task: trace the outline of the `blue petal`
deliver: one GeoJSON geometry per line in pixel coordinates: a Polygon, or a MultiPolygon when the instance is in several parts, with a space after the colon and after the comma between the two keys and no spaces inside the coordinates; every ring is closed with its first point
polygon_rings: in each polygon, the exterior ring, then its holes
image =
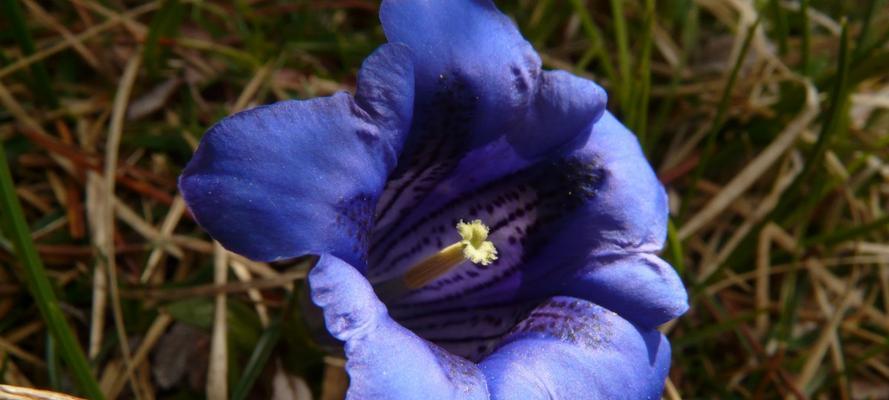
{"type": "Polygon", "coordinates": [[[433,313],[443,308],[483,305],[510,300],[531,300],[569,293],[595,302],[644,327],[656,326],[680,315],[687,309],[687,295],[675,271],[654,255],[662,247],[666,230],[667,209],[665,192],[645,158],[634,135],[607,113],[596,123],[584,147],[557,158],[531,163],[515,153],[511,147],[495,142],[469,154],[451,176],[441,181],[433,190],[433,196],[406,216],[390,233],[376,233],[367,274],[374,283],[398,277],[413,264],[458,239],[453,227],[459,219],[481,219],[491,227],[490,240],[498,247],[499,258],[490,266],[481,266],[467,263],[390,306],[396,314],[422,312],[433,313]]]}
{"type": "Polygon", "coordinates": [[[385,44],[367,58],[358,73],[355,103],[379,126],[392,134],[385,137],[386,143],[393,150],[387,162],[392,163],[398,158],[412,120],[415,85],[412,78],[413,66],[410,49],[400,44],[385,44]]]}
{"type": "MultiPolygon", "coordinates": [[[[574,77],[564,72],[542,72],[539,56],[521,35],[512,21],[500,12],[490,0],[385,0],[381,6],[380,17],[389,42],[405,43],[413,51],[417,85],[418,115],[425,118],[427,108],[440,108],[442,94],[459,94],[463,102],[471,106],[468,136],[464,140],[470,148],[475,148],[505,134],[523,155],[529,158],[545,153],[571,141],[574,137],[589,132],[582,129],[596,120],[604,109],[606,101],[605,91],[590,81],[574,77]]],[[[433,135],[426,129],[415,129],[412,136],[433,135]]]]}
{"type": "Polygon", "coordinates": [[[579,141],[587,139],[591,125],[601,117],[607,103],[607,96],[604,90],[592,81],[574,76],[564,71],[545,71],[540,76],[537,93],[533,106],[529,108],[522,122],[513,127],[507,137],[516,150],[526,158],[532,158],[554,150],[565,148],[569,149],[579,141]]]}
{"type": "Polygon", "coordinates": [[[416,97],[413,122],[403,155],[389,181],[377,209],[377,232],[386,232],[415,209],[422,208],[426,200],[434,197],[434,189],[471,154],[491,144],[507,144],[512,152],[527,160],[534,160],[581,145],[590,132],[589,126],[599,118],[605,108],[606,98],[604,90],[594,83],[563,72],[543,72],[540,59],[509,18],[504,15],[488,0],[451,0],[447,1],[413,0],[385,0],[381,6],[380,17],[388,39],[409,46],[414,57],[416,81],[416,97]]]}
{"type": "Polygon", "coordinates": [[[375,295],[371,286],[359,272],[347,263],[331,255],[322,255],[308,277],[313,302],[323,309],[326,325],[333,336],[345,342],[346,366],[350,381],[347,398],[356,399],[487,399],[485,379],[476,365],[420,338],[391,319],[386,312],[386,308],[375,295]]]}
{"type": "Polygon", "coordinates": [[[309,253],[329,252],[363,268],[367,249],[367,240],[376,202],[401,148],[411,116],[413,97],[413,75],[409,49],[401,45],[388,44],[383,46],[367,59],[361,70],[355,99],[345,93],[304,101],[286,101],[241,112],[219,122],[208,131],[180,179],[180,188],[189,207],[198,222],[217,240],[230,250],[258,260],[272,260],[294,257],[309,253]]]}
{"type": "Polygon", "coordinates": [[[613,313],[592,303],[568,297],[556,297],[534,310],[524,322],[520,323],[495,352],[482,361],[480,366],[487,379],[488,387],[492,399],[659,399],[670,366],[670,348],[667,339],[657,331],[640,329],[613,313]]]}
{"type": "Polygon", "coordinates": [[[688,310],[687,294],[679,277],[671,266],[655,255],[646,253],[626,253],[607,256],[598,256],[589,261],[586,267],[566,276],[563,293],[588,299],[623,316],[627,319],[642,327],[652,328],[678,317],[688,310]]]}
{"type": "Polygon", "coordinates": [[[430,102],[444,83],[456,81],[471,92],[465,99],[475,101],[474,142],[483,143],[500,134],[490,129],[508,124],[508,120],[520,117],[516,112],[525,108],[530,103],[540,69],[540,59],[528,42],[523,39],[512,22],[488,0],[386,0],[381,4],[380,17],[388,41],[406,44],[414,53],[418,98],[419,102],[430,102]]]}
{"type": "Polygon", "coordinates": [[[675,270],[654,254],[661,250],[665,239],[668,214],[667,199],[664,189],[648,164],[634,135],[608,112],[595,125],[587,145],[571,155],[581,162],[603,165],[601,181],[595,190],[595,196],[554,230],[552,242],[540,256],[526,267],[526,296],[544,290],[533,283],[546,276],[551,289],[587,299],[618,313],[623,317],[646,328],[657,326],[681,315],[688,309],[687,294],[675,270]],[[550,270],[552,265],[563,266],[555,271],[550,270]]]}
{"type": "Polygon", "coordinates": [[[598,188],[597,197],[575,222],[586,224],[587,230],[603,243],[605,249],[656,252],[662,248],[667,232],[668,207],[666,192],[645,157],[635,135],[622,124],[610,113],[606,112],[593,127],[592,133],[585,146],[573,153],[579,162],[601,164],[606,172],[602,187],[598,188]]]}
{"type": "Polygon", "coordinates": [[[524,319],[539,302],[525,301],[527,302],[506,302],[487,306],[459,307],[427,313],[418,312],[419,310],[391,309],[391,314],[396,321],[419,336],[442,347],[451,353],[476,362],[488,355],[509,331],[513,327],[524,319]]]}

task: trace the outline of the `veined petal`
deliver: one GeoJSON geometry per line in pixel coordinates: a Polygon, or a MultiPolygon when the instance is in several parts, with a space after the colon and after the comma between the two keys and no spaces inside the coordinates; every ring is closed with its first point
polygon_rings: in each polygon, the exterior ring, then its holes
{"type": "Polygon", "coordinates": [[[662,392],[670,361],[670,347],[665,337],[659,331],[640,329],[612,312],[587,301],[568,297],[555,297],[537,308],[506,337],[500,347],[479,364],[485,374],[492,399],[659,399],[662,392]]]}
{"type": "Polygon", "coordinates": [[[518,120],[522,115],[515,112],[525,108],[532,101],[540,71],[540,59],[509,18],[502,14],[490,0],[386,0],[381,4],[380,17],[388,41],[406,44],[413,51],[417,81],[418,103],[432,102],[444,83],[452,83],[461,86],[469,93],[465,100],[473,101],[474,113],[472,143],[485,143],[499,134],[494,128],[509,124],[510,119],[518,120]]]}
{"type": "Polygon", "coordinates": [[[228,249],[254,259],[271,260],[294,257],[309,253],[330,252],[363,269],[375,204],[400,151],[411,117],[413,97],[413,73],[409,49],[401,45],[389,44],[381,47],[365,61],[360,73],[356,98],[342,92],[330,97],[301,101],[286,101],[241,112],[219,122],[208,131],[180,179],[180,188],[192,213],[201,226],[228,249]]]}
{"type": "Polygon", "coordinates": [[[523,302],[505,302],[500,304],[472,307],[457,307],[423,314],[413,313],[408,310],[392,310],[392,316],[402,325],[421,337],[440,346],[449,352],[475,362],[480,361],[484,356],[488,355],[509,331],[513,327],[525,318],[530,310],[534,308],[536,302],[527,301],[523,302]]]}
{"type": "Polygon", "coordinates": [[[489,266],[474,265],[468,262],[390,306],[395,314],[423,312],[432,313],[446,307],[484,305],[511,299],[522,300],[537,299],[567,293],[593,301],[646,328],[658,325],[683,313],[687,308],[687,296],[675,271],[654,255],[661,248],[666,232],[667,209],[665,192],[644,157],[635,136],[625,128],[608,112],[596,124],[583,147],[553,159],[529,162],[501,143],[496,142],[470,153],[452,175],[436,186],[430,199],[413,209],[389,235],[377,241],[371,253],[368,276],[375,282],[397,277],[413,264],[454,241],[457,236],[452,227],[459,219],[480,219],[491,227],[490,239],[498,249],[498,259],[489,266]],[[648,285],[640,293],[642,280],[648,285]]]}
{"type": "Polygon", "coordinates": [[[540,59],[509,18],[502,14],[490,0],[387,0],[382,3],[380,15],[388,40],[409,46],[414,56],[417,88],[413,125],[399,166],[388,183],[377,210],[379,226],[384,229],[398,223],[406,211],[420,205],[429,198],[437,184],[451,174],[468,154],[493,142],[502,141],[509,144],[521,157],[532,160],[582,144],[590,132],[589,126],[601,116],[606,104],[606,92],[593,82],[562,72],[541,71],[540,59]]]}
{"type": "Polygon", "coordinates": [[[563,293],[587,299],[618,313],[635,324],[649,329],[679,316],[688,309],[687,294],[675,270],[655,255],[662,247],[665,239],[668,214],[666,193],[646,160],[634,135],[608,112],[596,123],[586,145],[571,155],[581,164],[601,164],[601,179],[594,196],[555,229],[551,241],[535,260],[530,260],[526,266],[526,282],[549,281],[549,289],[528,283],[522,287],[525,296],[538,296],[548,293],[563,293]]]}
{"type": "Polygon", "coordinates": [[[350,265],[332,255],[322,255],[308,277],[313,302],[323,309],[326,325],[333,336],[345,342],[346,367],[350,380],[347,398],[354,399],[487,399],[487,391],[484,378],[476,365],[420,338],[391,319],[370,285],[362,275],[350,265]]]}
{"type": "Polygon", "coordinates": [[[470,126],[472,133],[467,140],[473,148],[492,140],[506,132],[512,144],[528,159],[542,154],[588,132],[583,129],[599,118],[606,105],[606,95],[603,89],[591,81],[573,76],[563,71],[542,71],[540,59],[529,43],[523,38],[512,21],[498,10],[491,0],[385,0],[381,6],[380,17],[389,42],[403,42],[411,48],[415,59],[419,108],[427,104],[436,104],[443,87],[449,87],[452,93],[457,86],[468,94],[464,99],[470,101],[475,111],[470,126]]]}

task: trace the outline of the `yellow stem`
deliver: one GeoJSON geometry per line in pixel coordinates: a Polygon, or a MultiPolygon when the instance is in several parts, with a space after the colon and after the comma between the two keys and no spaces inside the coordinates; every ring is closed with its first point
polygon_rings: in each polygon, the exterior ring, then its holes
{"type": "Polygon", "coordinates": [[[465,244],[461,241],[455,243],[417,263],[404,275],[403,280],[406,287],[412,290],[420,288],[450,271],[455,267],[467,260],[464,251],[465,244]]]}

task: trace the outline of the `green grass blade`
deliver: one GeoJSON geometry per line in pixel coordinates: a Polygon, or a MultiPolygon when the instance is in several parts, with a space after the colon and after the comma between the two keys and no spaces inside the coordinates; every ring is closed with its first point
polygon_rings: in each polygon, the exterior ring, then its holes
{"type": "MultiPolygon", "coordinates": [[[[785,192],[792,195],[799,192],[802,184],[809,181],[817,165],[820,165],[831,139],[839,131],[845,128],[841,123],[845,121],[844,113],[848,108],[848,103],[850,90],[849,79],[850,60],[851,56],[848,35],[848,27],[844,19],[842,25],[837,73],[830,94],[831,103],[826,115],[826,119],[822,125],[822,129],[815,144],[810,153],[802,170],[785,192]]],[[[781,201],[772,212],[772,216],[786,214],[789,208],[794,208],[797,200],[791,196],[784,196],[781,201]]]]}
{"type": "MultiPolygon", "coordinates": [[[[710,324],[704,328],[689,334],[673,339],[672,350],[677,352],[684,349],[692,347],[701,342],[712,341],[717,337],[728,332],[737,332],[738,326],[751,321],[756,317],[755,312],[748,312],[730,317],[721,322],[710,324]]],[[[714,300],[707,300],[712,302],[714,300]]]]}
{"type": "Polygon", "coordinates": [[[800,283],[800,273],[797,268],[793,268],[782,281],[779,291],[779,295],[781,307],[781,311],[773,329],[775,337],[782,343],[788,343],[792,341],[793,335],[793,328],[799,316],[798,314],[799,304],[803,295],[800,283]]]}
{"type": "Polygon", "coordinates": [[[162,66],[168,52],[163,49],[160,45],[160,39],[165,37],[169,38],[175,36],[184,17],[185,11],[183,4],[178,0],[165,0],[158,11],[152,18],[149,27],[149,31],[144,45],[143,56],[149,74],[155,75],[162,66]]]}
{"type": "Polygon", "coordinates": [[[672,218],[668,220],[668,236],[667,238],[672,264],[679,274],[683,275],[686,268],[684,262],[684,253],[682,243],[678,236],[678,231],[672,218]]]}
{"type": "Polygon", "coordinates": [[[647,128],[649,109],[649,102],[651,83],[651,53],[653,38],[653,29],[655,14],[655,0],[645,0],[645,17],[639,61],[637,80],[633,80],[639,84],[633,90],[631,95],[633,107],[632,106],[631,130],[636,133],[646,154],[650,151],[649,141],[647,128]]]}
{"type": "MultiPolygon", "coordinates": [[[[15,38],[24,55],[32,55],[36,50],[33,40],[27,27],[26,19],[18,0],[1,0],[0,4],[3,14],[10,23],[10,31],[15,38]]],[[[31,85],[39,100],[44,104],[52,108],[56,108],[59,104],[54,92],[49,84],[51,80],[43,62],[35,62],[30,66],[31,76],[31,85]]]]}
{"type": "Polygon", "coordinates": [[[557,26],[550,21],[558,21],[558,19],[547,18],[552,8],[553,2],[552,0],[539,0],[536,4],[531,15],[531,26],[533,27],[532,32],[529,32],[529,39],[537,46],[544,44],[553,31],[553,29],[557,26]]]}
{"type": "MultiPolygon", "coordinates": [[[[795,215],[808,215],[814,207],[813,202],[818,198],[823,197],[824,189],[828,184],[822,180],[816,180],[813,175],[816,166],[820,165],[832,137],[841,127],[840,122],[845,120],[843,115],[848,106],[849,95],[851,88],[848,37],[846,22],[844,20],[841,35],[838,67],[834,84],[830,94],[830,107],[825,113],[826,117],[815,145],[807,156],[803,169],[785,191],[780,201],[764,221],[785,221],[792,219],[799,221],[806,221],[804,217],[795,217],[795,215]],[[815,188],[805,193],[801,190],[803,183],[815,182],[815,188]]],[[[755,250],[755,237],[765,223],[760,223],[743,241],[727,259],[727,263],[721,266],[718,270],[731,266],[747,265],[752,262],[755,250]]],[[[815,238],[810,244],[827,243],[837,240],[836,238],[815,238]]],[[[789,274],[787,280],[793,280],[794,274],[789,274]]],[[[791,226],[785,222],[781,226],[791,226]]]]}
{"type": "Polygon", "coordinates": [[[800,69],[804,75],[809,75],[811,43],[811,32],[809,14],[808,12],[809,8],[809,0],[800,0],[800,15],[802,22],[801,55],[801,60],[800,69]]]}
{"type": "MultiPolygon", "coordinates": [[[[761,21],[761,16],[747,30],[742,46],[734,63],[727,82],[722,94],[713,123],[708,131],[705,146],[701,153],[700,160],[693,174],[692,179],[686,198],[691,198],[695,195],[697,182],[700,180],[709,163],[709,159],[715,149],[716,139],[717,135],[724,125],[727,111],[739,72],[745,58],[750,48],[754,34],[761,21]]],[[[683,215],[686,205],[690,202],[684,201],[680,215],[683,215]]]]}
{"type": "Polygon", "coordinates": [[[773,26],[778,40],[779,48],[779,53],[782,55],[786,55],[788,50],[788,39],[789,31],[787,17],[783,9],[778,0],[769,0],[769,6],[773,21],[773,26]]]}
{"type": "Polygon", "coordinates": [[[263,369],[268,365],[268,361],[281,336],[282,331],[283,319],[291,314],[290,311],[293,305],[295,297],[294,291],[287,292],[286,304],[280,315],[274,319],[264,331],[260,337],[246,365],[240,378],[232,391],[232,400],[242,400],[247,398],[252,388],[263,369]]]}
{"type": "Polygon", "coordinates": [[[824,234],[803,240],[803,246],[808,246],[820,244],[826,244],[830,245],[853,239],[875,231],[889,229],[889,214],[869,223],[853,227],[848,229],[824,234]]]}
{"type": "Polygon", "coordinates": [[[91,371],[91,367],[71,329],[64,318],[54,291],[31,238],[31,232],[16,194],[15,188],[7,160],[4,146],[0,143],[0,206],[8,236],[13,241],[17,257],[23,268],[23,276],[27,283],[28,289],[35,300],[46,325],[56,341],[62,356],[73,374],[75,380],[82,391],[91,399],[103,399],[104,397],[91,371]]]}
{"type": "Polygon", "coordinates": [[[631,62],[623,4],[623,0],[610,0],[615,33],[615,37],[618,50],[618,66],[620,73],[618,85],[619,101],[621,105],[621,111],[627,112],[630,107],[631,77],[630,79],[631,62]]]}
{"type": "Polygon", "coordinates": [[[673,73],[670,81],[668,94],[665,99],[660,105],[656,115],[654,124],[651,125],[651,131],[649,134],[649,145],[652,149],[656,148],[667,124],[665,122],[676,103],[679,85],[681,83],[683,72],[688,64],[690,49],[694,49],[697,37],[699,21],[698,9],[693,1],[684,2],[686,6],[679,15],[676,22],[682,27],[681,32],[681,41],[682,45],[680,49],[678,65],[673,69],[673,73]]]}
{"type": "Polygon", "coordinates": [[[613,84],[617,84],[618,78],[615,71],[613,63],[605,46],[602,40],[603,35],[598,27],[593,20],[588,10],[585,6],[582,0],[570,0],[574,11],[580,19],[582,28],[583,28],[592,44],[593,50],[599,58],[607,79],[613,84]]]}
{"type": "Polygon", "coordinates": [[[853,58],[857,61],[866,57],[869,52],[873,49],[873,45],[877,41],[873,38],[874,34],[873,27],[873,20],[878,11],[885,7],[885,0],[868,0],[867,12],[864,15],[864,20],[861,27],[855,49],[853,58]]]}
{"type": "Polygon", "coordinates": [[[596,48],[591,46],[591,47],[587,49],[576,63],[573,69],[574,74],[579,74],[587,69],[592,61],[598,56],[599,50],[596,48]]]}
{"type": "Polygon", "coordinates": [[[57,349],[56,342],[52,335],[47,332],[46,339],[46,356],[47,374],[50,387],[54,390],[61,390],[61,374],[57,349]]]}

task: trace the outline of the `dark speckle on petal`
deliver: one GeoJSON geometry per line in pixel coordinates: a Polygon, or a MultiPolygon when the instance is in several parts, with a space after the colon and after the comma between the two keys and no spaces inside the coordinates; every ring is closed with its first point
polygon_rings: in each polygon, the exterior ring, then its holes
{"type": "Polygon", "coordinates": [[[399,211],[407,209],[416,204],[428,195],[438,182],[454,169],[464,153],[468,150],[470,127],[476,115],[476,102],[472,89],[458,72],[439,75],[438,89],[429,102],[417,105],[414,121],[405,150],[398,162],[398,167],[391,175],[376,210],[376,218],[380,226],[385,226],[397,220],[400,215],[399,211]]]}
{"type": "Polygon", "coordinates": [[[504,343],[508,342],[529,333],[540,334],[589,349],[595,349],[611,342],[612,332],[601,315],[610,312],[589,302],[556,298],[553,298],[533,310],[528,317],[513,328],[504,343]]]}
{"type": "Polygon", "coordinates": [[[369,241],[369,237],[373,224],[373,211],[376,200],[372,195],[366,194],[361,194],[344,200],[335,205],[338,213],[335,223],[339,224],[344,232],[348,232],[354,238],[355,248],[352,250],[357,254],[362,254],[365,261],[368,257],[369,241]]]}
{"type": "Polygon", "coordinates": [[[515,88],[519,93],[525,93],[529,91],[529,84],[522,72],[522,69],[517,66],[511,66],[510,71],[513,76],[515,88]]]}
{"type": "Polygon", "coordinates": [[[398,273],[419,260],[439,250],[442,246],[414,246],[426,237],[434,237],[436,244],[452,244],[456,237],[454,231],[435,229],[443,221],[448,221],[449,226],[470,215],[471,210],[484,210],[480,216],[491,228],[490,236],[501,256],[489,266],[472,265],[476,271],[486,271],[458,282],[442,279],[425,286],[417,292],[428,292],[407,302],[412,306],[429,305],[483,291],[513,277],[525,262],[538,254],[547,243],[558,223],[578,207],[595,197],[606,176],[603,167],[595,162],[568,159],[557,161],[546,161],[491,183],[474,192],[468,193],[419,219],[413,225],[400,227],[385,240],[373,244],[368,273],[372,280],[398,273]],[[527,188],[523,191],[514,189],[520,184],[527,188]]]}

